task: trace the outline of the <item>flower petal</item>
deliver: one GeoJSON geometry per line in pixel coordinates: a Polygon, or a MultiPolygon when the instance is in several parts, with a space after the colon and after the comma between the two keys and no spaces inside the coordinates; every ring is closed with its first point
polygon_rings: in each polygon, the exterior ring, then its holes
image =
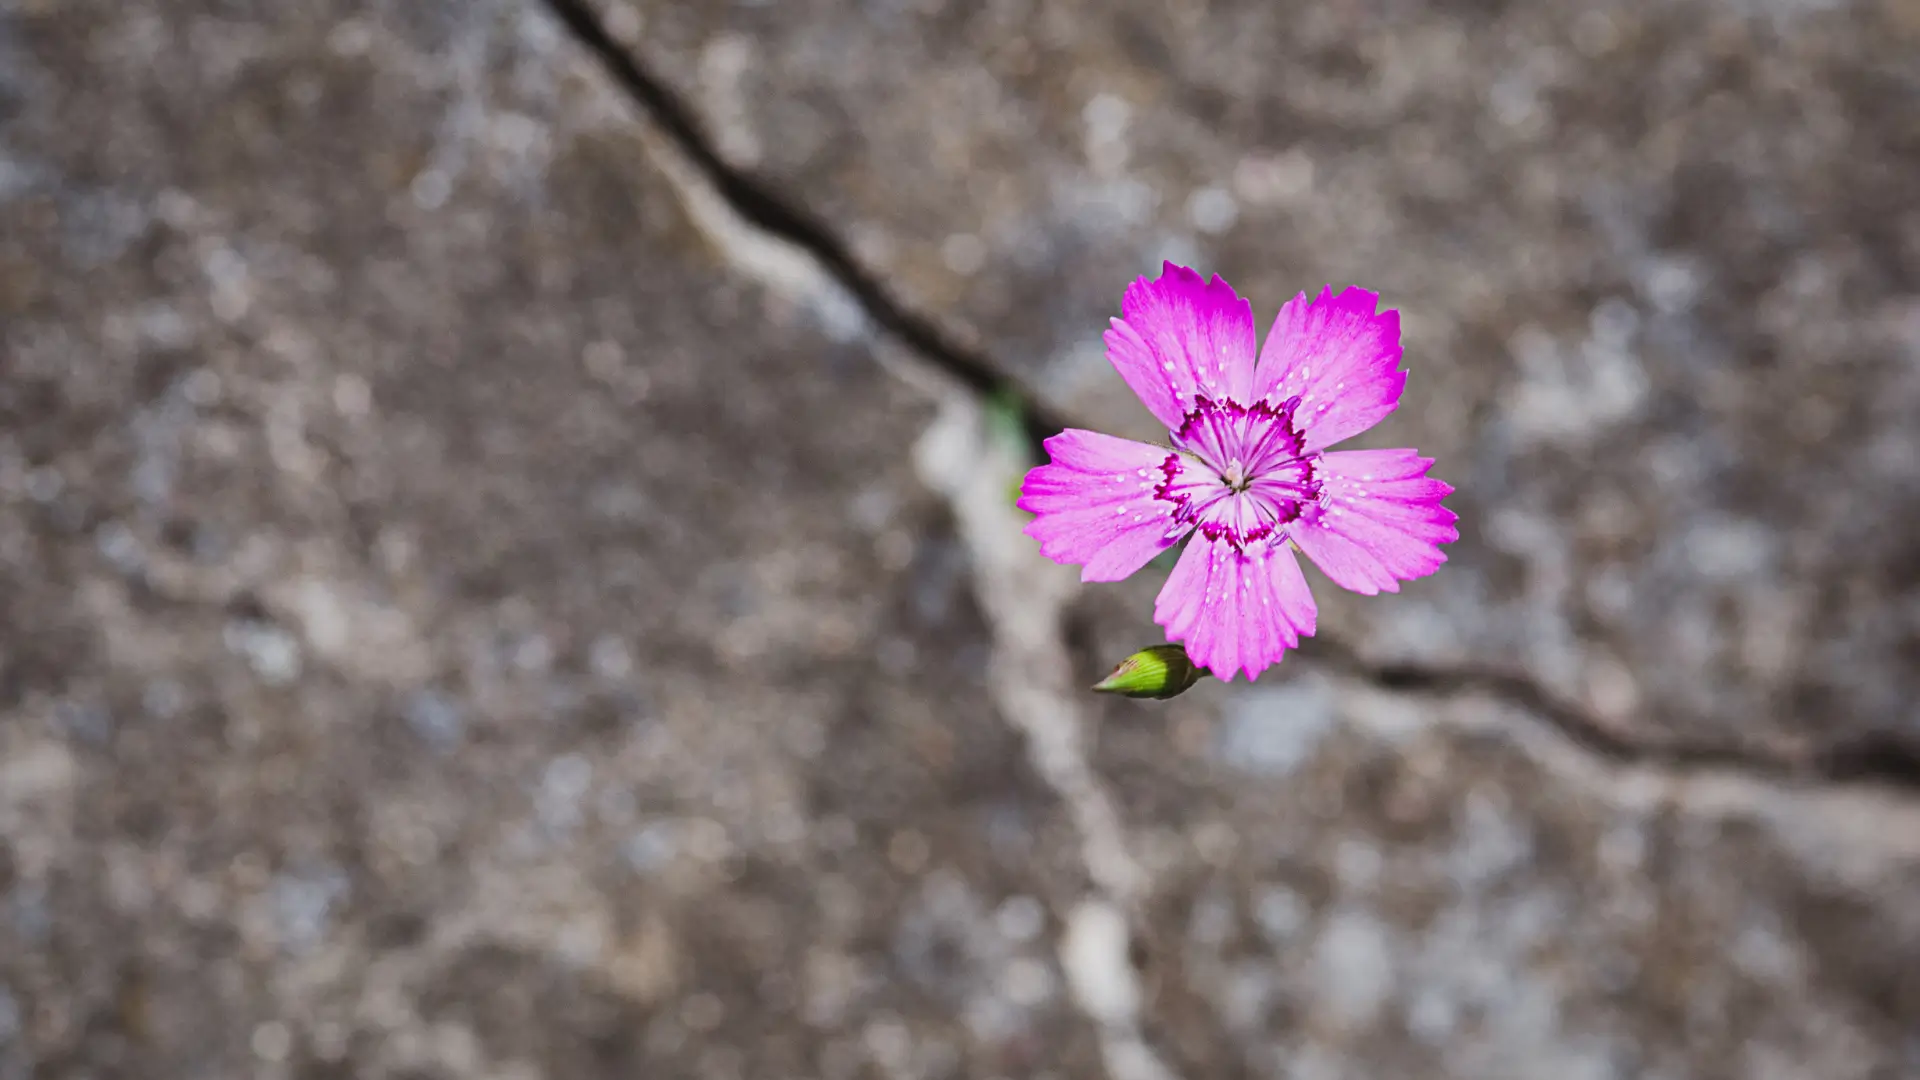
{"type": "Polygon", "coordinates": [[[1242,549],[1198,535],[1190,542],[1158,597],[1154,616],[1172,641],[1184,643],[1191,659],[1225,681],[1244,669],[1250,681],[1298,643],[1300,636],[1314,633],[1317,607],[1292,551],[1285,543],[1262,543],[1242,549]]]}
{"type": "Polygon", "coordinates": [[[1452,486],[1424,475],[1433,462],[1410,449],[1325,452],[1319,471],[1322,481],[1321,498],[1287,529],[1288,536],[1335,584],[1366,595],[1398,591],[1398,582],[1429,575],[1447,560],[1438,545],[1458,540],[1455,514],[1440,504],[1452,486]]]}
{"type": "Polygon", "coordinates": [[[1221,503],[1233,497],[1233,493],[1215,472],[1186,453],[1174,453],[1164,460],[1161,469],[1163,481],[1154,494],[1174,504],[1175,520],[1190,526],[1219,513],[1221,503]]]}
{"type": "Polygon", "coordinates": [[[1114,319],[1105,337],[1109,360],[1153,415],[1171,430],[1179,428],[1198,396],[1246,403],[1253,386],[1256,351],[1256,329],[1250,304],[1217,275],[1208,282],[1193,270],[1167,262],[1159,279],[1138,278],[1125,292],[1122,318],[1114,319]]]}
{"type": "Polygon", "coordinates": [[[1069,429],[1044,442],[1052,462],[1028,471],[1017,506],[1037,515],[1024,531],[1039,541],[1042,553],[1057,562],[1083,565],[1083,581],[1115,581],[1124,579],[1181,538],[1191,526],[1174,522],[1175,503],[1155,497],[1154,490],[1166,478],[1161,466],[1172,453],[1166,449],[1090,431],[1069,429]]]}
{"type": "Polygon", "coordinates": [[[1296,395],[1302,398],[1293,422],[1303,434],[1308,452],[1324,448],[1374,426],[1397,406],[1407,375],[1398,369],[1402,354],[1398,311],[1390,309],[1376,314],[1378,294],[1352,287],[1334,295],[1330,285],[1311,303],[1303,292],[1283,306],[1261,350],[1254,386],[1254,400],[1277,405],[1296,395]]]}

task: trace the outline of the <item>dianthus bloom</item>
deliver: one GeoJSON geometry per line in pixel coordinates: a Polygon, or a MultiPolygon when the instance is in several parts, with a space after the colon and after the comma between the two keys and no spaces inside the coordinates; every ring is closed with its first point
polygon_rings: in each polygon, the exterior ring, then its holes
{"type": "Polygon", "coordinates": [[[1082,565],[1085,581],[1120,581],[1190,534],[1194,535],[1155,602],[1155,619],[1198,665],[1227,680],[1242,670],[1252,679],[1315,629],[1316,605],[1293,552],[1302,551],[1337,585],[1367,595],[1398,591],[1398,582],[1431,574],[1446,560],[1438,545],[1456,540],[1455,515],[1440,504],[1453,488],[1425,475],[1433,462],[1410,449],[1329,451],[1329,446],[1374,426],[1397,406],[1405,381],[1396,311],[1376,312],[1377,295],[1354,287],[1309,301],[1304,293],[1285,304],[1258,354],[1253,309],[1223,280],[1168,263],[1159,279],[1135,281],[1105,337],[1108,359],[1155,417],[1170,429],[1170,446],[1153,445],[1072,428],[1045,441],[1051,463],[1028,472],[1019,505],[1037,516],[1026,530],[1053,561],[1082,565]]]}

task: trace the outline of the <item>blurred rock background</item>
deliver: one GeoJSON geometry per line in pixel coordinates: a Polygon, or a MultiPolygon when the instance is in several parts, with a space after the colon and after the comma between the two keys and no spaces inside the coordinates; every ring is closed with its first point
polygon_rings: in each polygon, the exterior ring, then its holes
{"type": "Polygon", "coordinates": [[[1920,1078],[1920,7],[1908,0],[1486,3],[998,0],[314,0],[0,0],[0,1080],[59,1078],[1349,1078],[1920,1078]],[[1008,499],[1036,432],[1059,423],[1148,432],[1099,347],[1125,283],[1167,258],[1227,274],[1265,321],[1295,291],[1357,281],[1403,310],[1412,378],[1405,407],[1366,441],[1434,453],[1463,525],[1447,568],[1391,597],[1349,598],[1315,576],[1322,636],[1255,685],[1209,683],[1166,705],[1096,699],[1082,687],[1147,642],[1155,574],[1093,588],[1037,558],[1008,499]]]}

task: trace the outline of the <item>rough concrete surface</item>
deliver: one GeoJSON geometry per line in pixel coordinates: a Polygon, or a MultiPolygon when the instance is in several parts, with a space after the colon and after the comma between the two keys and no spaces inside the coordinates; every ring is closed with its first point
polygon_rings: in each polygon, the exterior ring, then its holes
{"type": "Polygon", "coordinates": [[[1920,145],[1920,9],[1909,3],[1514,4],[552,0],[0,0],[0,1080],[59,1078],[1290,1078],[1881,1080],[1920,1076],[1920,145]],[[1096,699],[1082,688],[1123,653],[1150,641],[1154,576],[1090,588],[1034,552],[1009,497],[1032,448],[980,382],[1019,386],[1042,418],[1144,432],[1097,345],[1125,282],[1169,257],[1227,273],[1262,313],[1326,281],[1366,283],[1406,315],[1409,403],[1371,439],[1437,455],[1464,532],[1442,572],[1393,596],[1348,599],[1316,577],[1324,638],[1264,677],[1149,705],[1096,699]]]}

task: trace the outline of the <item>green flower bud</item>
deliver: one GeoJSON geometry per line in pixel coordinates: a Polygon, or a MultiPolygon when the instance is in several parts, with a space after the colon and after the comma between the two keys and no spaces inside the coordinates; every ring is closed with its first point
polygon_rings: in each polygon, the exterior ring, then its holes
{"type": "Polygon", "coordinates": [[[1146,648],[1126,658],[1104,679],[1091,688],[1097,692],[1114,693],[1134,698],[1167,699],[1183,693],[1209,673],[1192,663],[1183,646],[1176,644],[1165,644],[1146,648]]]}

